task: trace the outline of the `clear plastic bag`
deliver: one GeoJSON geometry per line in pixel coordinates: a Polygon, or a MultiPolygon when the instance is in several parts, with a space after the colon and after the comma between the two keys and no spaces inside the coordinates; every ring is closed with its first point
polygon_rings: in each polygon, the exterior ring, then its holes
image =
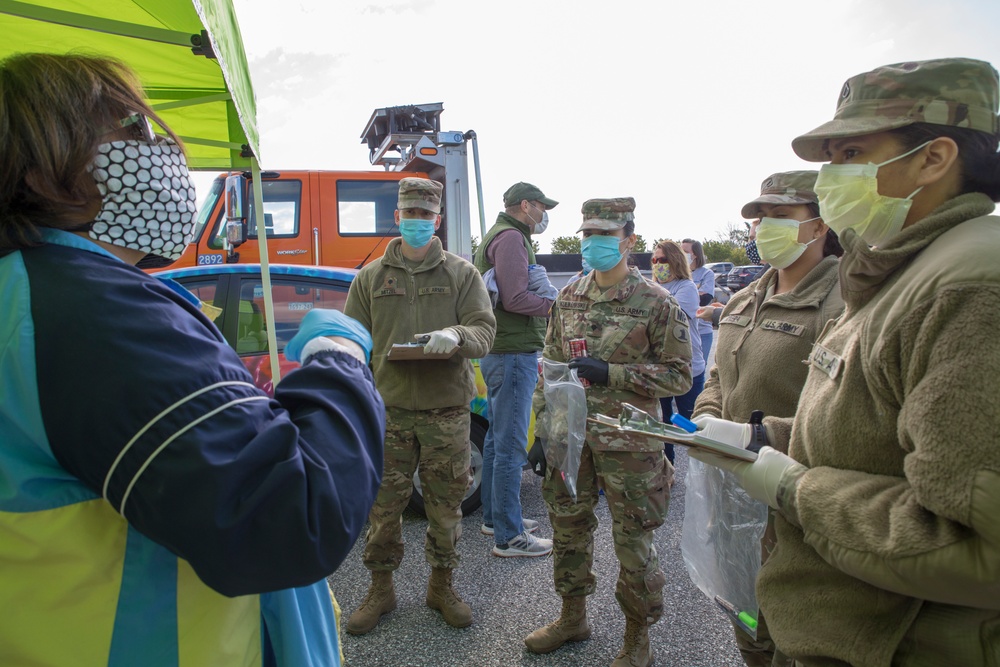
{"type": "Polygon", "coordinates": [[[681,549],[686,568],[693,583],[711,600],[717,602],[736,624],[755,639],[758,604],[755,592],[755,581],[761,565],[762,539],[766,529],[769,511],[767,505],[750,497],[731,473],[689,458],[686,486],[684,519],[682,528],[681,549]]]}
{"type": "Polygon", "coordinates": [[[567,489],[574,501],[577,497],[577,479],[587,426],[587,405],[586,392],[575,371],[566,364],[543,358],[542,364],[545,407],[536,426],[536,432],[543,441],[547,463],[560,471],[567,489]]]}

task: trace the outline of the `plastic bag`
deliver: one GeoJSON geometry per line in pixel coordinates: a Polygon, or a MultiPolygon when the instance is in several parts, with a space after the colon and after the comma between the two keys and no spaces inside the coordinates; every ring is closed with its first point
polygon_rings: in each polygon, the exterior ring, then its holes
{"type": "Polygon", "coordinates": [[[575,371],[566,364],[543,358],[542,364],[545,407],[536,426],[536,432],[544,442],[544,450],[547,463],[560,471],[567,489],[574,501],[577,497],[577,480],[582,452],[586,436],[587,405],[586,392],[575,371]]]}
{"type": "Polygon", "coordinates": [[[691,580],[711,600],[717,602],[736,624],[756,640],[758,604],[755,592],[755,581],[761,566],[762,540],[767,524],[769,512],[767,505],[750,497],[731,473],[689,457],[681,545],[682,555],[691,580]]]}

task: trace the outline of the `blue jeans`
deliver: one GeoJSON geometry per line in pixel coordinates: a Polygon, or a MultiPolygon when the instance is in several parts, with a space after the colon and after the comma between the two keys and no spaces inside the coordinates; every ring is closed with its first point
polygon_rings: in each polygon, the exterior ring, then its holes
{"type": "MultiPolygon", "coordinates": [[[[693,378],[691,389],[684,395],[673,397],[665,397],[660,399],[664,422],[668,422],[673,411],[672,401],[676,406],[676,412],[687,419],[691,419],[697,398],[704,388],[705,371],[693,378]]],[[[665,442],[665,453],[670,462],[674,463],[674,443],[665,442]]]]}
{"type": "Polygon", "coordinates": [[[521,353],[489,354],[480,361],[480,368],[486,384],[490,423],[484,442],[481,492],[484,523],[493,525],[496,545],[504,545],[523,531],[520,498],[522,469],[526,461],[527,437],[531,413],[531,401],[538,377],[538,360],[535,352],[521,353]]]}
{"type": "Polygon", "coordinates": [[[713,332],[709,332],[700,334],[702,346],[702,352],[706,367],[706,371],[710,370],[708,367],[708,361],[713,341],[713,332]]]}

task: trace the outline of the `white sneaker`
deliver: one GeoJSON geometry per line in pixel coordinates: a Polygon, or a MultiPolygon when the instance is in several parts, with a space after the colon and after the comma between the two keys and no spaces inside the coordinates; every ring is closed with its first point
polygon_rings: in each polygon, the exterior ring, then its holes
{"type": "Polygon", "coordinates": [[[545,556],[552,552],[553,545],[552,540],[541,538],[537,538],[526,531],[521,533],[506,544],[502,546],[498,545],[493,547],[492,552],[494,555],[502,557],[536,557],[545,556]]]}
{"type": "MultiPolygon", "coordinates": [[[[523,530],[528,533],[533,533],[537,530],[539,526],[538,522],[530,519],[525,518],[522,520],[523,530]]],[[[491,525],[485,523],[481,525],[480,531],[483,535],[492,536],[495,534],[494,527],[491,525]]]]}

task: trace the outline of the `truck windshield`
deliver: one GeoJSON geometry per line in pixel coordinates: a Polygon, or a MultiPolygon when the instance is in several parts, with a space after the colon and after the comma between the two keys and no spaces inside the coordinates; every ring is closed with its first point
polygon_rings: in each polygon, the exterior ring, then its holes
{"type": "Polygon", "coordinates": [[[215,208],[224,188],[224,176],[213,180],[209,191],[199,207],[191,241],[197,243],[211,215],[215,208]]]}

